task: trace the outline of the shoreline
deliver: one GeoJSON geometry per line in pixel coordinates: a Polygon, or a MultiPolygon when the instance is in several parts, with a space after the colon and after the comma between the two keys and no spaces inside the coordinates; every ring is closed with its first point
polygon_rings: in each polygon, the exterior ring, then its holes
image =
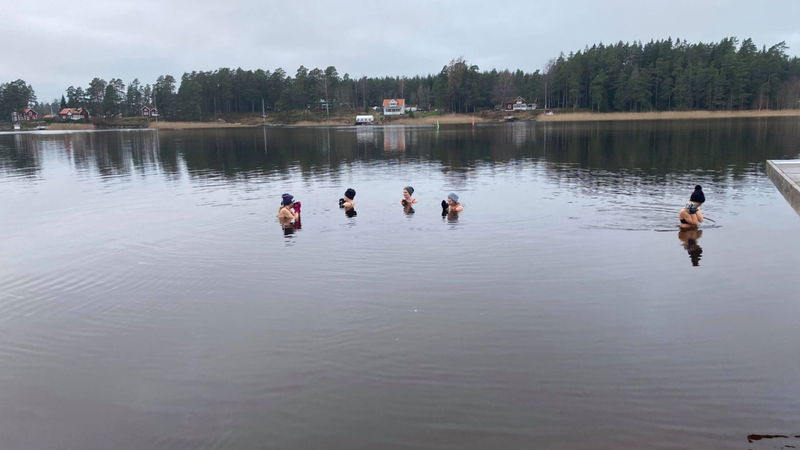
{"type": "Polygon", "coordinates": [[[675,120],[708,119],[749,118],[774,117],[800,117],[800,108],[791,110],[755,110],[733,111],[704,111],[700,110],[688,111],[642,112],[586,113],[588,112],[558,113],[550,116],[538,115],[535,121],[542,122],[575,122],[598,121],[624,121],[647,120],[675,120]]]}
{"type": "MultiPolygon", "coordinates": [[[[447,114],[413,118],[405,117],[378,123],[372,126],[403,125],[442,125],[465,125],[473,123],[502,123],[505,116],[514,116],[519,121],[552,122],[586,122],[617,121],[674,120],[688,120],[777,117],[800,117],[800,108],[790,110],[756,110],[734,111],[704,111],[626,112],[601,113],[577,112],[556,113],[550,117],[543,114],[498,112],[494,111],[487,114],[447,114]]],[[[167,129],[221,128],[242,128],[266,126],[271,127],[330,127],[355,126],[349,119],[334,118],[320,121],[300,121],[292,123],[282,123],[268,122],[264,123],[224,122],[165,122],[151,123],[150,128],[167,129]]]]}
{"type": "MultiPolygon", "coordinates": [[[[747,118],[800,117],[800,109],[785,110],[706,111],[626,112],[601,113],[583,112],[557,112],[552,115],[534,114],[530,112],[515,113],[493,111],[473,114],[446,114],[412,118],[408,117],[398,118],[375,124],[374,126],[401,125],[459,125],[495,123],[502,123],[504,118],[510,116],[515,117],[516,121],[557,122],[567,123],[572,122],[635,121],[670,120],[693,120],[747,118]]],[[[308,120],[291,123],[265,122],[244,119],[236,122],[166,121],[150,122],[146,128],[166,130],[234,128],[279,127],[347,127],[355,125],[348,117],[339,117],[317,121],[308,120]]],[[[83,130],[100,129],[89,123],[52,123],[47,126],[47,130],[83,130]]],[[[10,131],[4,127],[3,131],[10,131]]]]}

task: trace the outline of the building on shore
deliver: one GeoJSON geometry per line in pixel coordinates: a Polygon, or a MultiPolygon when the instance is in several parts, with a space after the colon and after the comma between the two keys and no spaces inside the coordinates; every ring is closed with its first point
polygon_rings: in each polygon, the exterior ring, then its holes
{"type": "Polygon", "coordinates": [[[507,111],[531,111],[537,109],[537,103],[528,103],[522,96],[517,96],[516,98],[504,102],[504,109],[507,111]]]}
{"type": "Polygon", "coordinates": [[[31,120],[37,120],[39,115],[36,111],[31,108],[25,108],[22,113],[21,115],[21,119],[26,121],[31,120]]]}
{"type": "Polygon", "coordinates": [[[383,115],[386,116],[404,115],[406,112],[405,99],[383,99],[383,115]]]}
{"type": "Polygon", "coordinates": [[[89,120],[90,116],[88,110],[79,106],[78,108],[63,108],[59,113],[59,117],[63,120],[68,121],[89,120]]]}
{"type": "Polygon", "coordinates": [[[146,105],[139,108],[140,116],[145,117],[155,118],[159,115],[158,111],[156,107],[146,105]]]}

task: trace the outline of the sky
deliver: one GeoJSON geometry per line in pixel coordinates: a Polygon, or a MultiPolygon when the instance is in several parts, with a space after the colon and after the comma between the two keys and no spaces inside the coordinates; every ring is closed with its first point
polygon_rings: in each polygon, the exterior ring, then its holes
{"type": "Polygon", "coordinates": [[[741,0],[681,0],[661,1],[597,0],[505,1],[405,0],[401,2],[372,1],[272,0],[124,0],[38,1],[0,0],[0,27],[3,31],[3,51],[0,57],[0,83],[22,79],[32,85],[40,102],[59,98],[69,85],[87,87],[92,78],[121,78],[126,84],[136,77],[144,84],[153,82],[159,75],[172,74],[178,81],[184,72],[214,70],[222,67],[273,70],[280,67],[292,76],[301,64],[308,68],[335,66],[341,76],[409,76],[436,73],[453,58],[462,57],[482,70],[501,69],[543,70],[550,59],[596,44],[681,38],[691,42],[716,42],[726,37],[751,38],[759,48],[786,41],[789,55],[800,57],[800,0],[745,1],[741,0]]]}

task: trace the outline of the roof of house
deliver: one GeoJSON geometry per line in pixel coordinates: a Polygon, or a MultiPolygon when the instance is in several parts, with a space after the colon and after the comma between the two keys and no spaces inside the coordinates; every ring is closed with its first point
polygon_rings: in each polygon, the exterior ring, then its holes
{"type": "Polygon", "coordinates": [[[37,111],[33,111],[32,108],[26,108],[22,110],[24,111],[22,112],[26,113],[30,111],[36,112],[37,111]]]}
{"type": "Polygon", "coordinates": [[[517,102],[526,103],[526,99],[520,96],[515,96],[517,97],[509,98],[507,99],[505,103],[513,103],[517,102]]]}
{"type": "Polygon", "coordinates": [[[73,113],[71,114],[80,114],[84,112],[85,110],[81,107],[77,107],[79,108],[63,108],[59,113],[60,115],[73,113]]]}
{"type": "Polygon", "coordinates": [[[388,107],[392,101],[396,101],[397,105],[397,106],[404,107],[405,105],[405,99],[383,99],[383,107],[388,107]]]}

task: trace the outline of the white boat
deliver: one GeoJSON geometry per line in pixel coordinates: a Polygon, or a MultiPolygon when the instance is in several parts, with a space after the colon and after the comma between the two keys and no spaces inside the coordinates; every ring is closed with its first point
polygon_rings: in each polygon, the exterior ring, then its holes
{"type": "Polygon", "coordinates": [[[14,123],[13,124],[13,129],[16,130],[21,130],[21,124],[17,122],[16,122],[14,123]]]}

